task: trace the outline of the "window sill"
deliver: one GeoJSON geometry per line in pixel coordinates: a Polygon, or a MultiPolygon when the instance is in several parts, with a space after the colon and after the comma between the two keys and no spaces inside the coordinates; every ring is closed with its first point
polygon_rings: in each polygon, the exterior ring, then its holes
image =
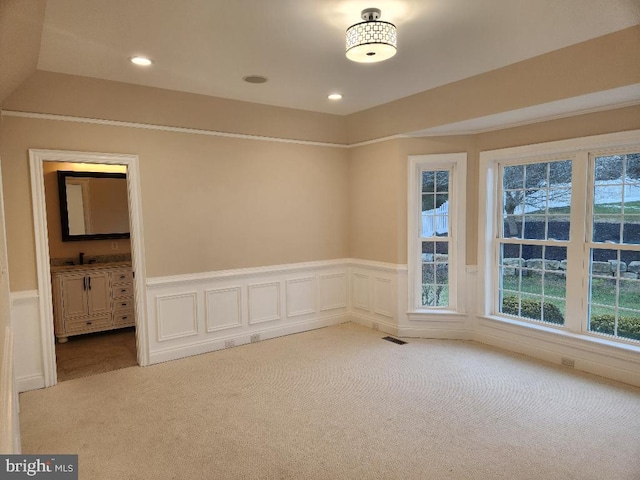
{"type": "Polygon", "coordinates": [[[410,321],[450,322],[459,323],[467,322],[468,314],[452,310],[448,310],[442,309],[443,310],[431,309],[415,309],[417,310],[408,311],[407,316],[410,321]]]}
{"type": "Polygon", "coordinates": [[[640,355],[640,346],[599,337],[590,334],[571,332],[558,327],[554,327],[493,315],[479,315],[478,319],[488,321],[487,326],[494,327],[501,325],[507,328],[510,326],[525,329],[531,332],[530,336],[535,337],[545,336],[545,340],[566,345],[567,341],[576,342],[572,347],[579,348],[588,351],[594,351],[594,349],[613,349],[617,352],[630,354],[634,356],[640,355]]]}

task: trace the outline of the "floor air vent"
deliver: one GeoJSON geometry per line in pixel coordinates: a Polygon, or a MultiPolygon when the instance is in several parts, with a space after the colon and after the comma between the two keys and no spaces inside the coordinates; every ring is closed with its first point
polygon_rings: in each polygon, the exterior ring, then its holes
{"type": "Polygon", "coordinates": [[[390,342],[395,343],[399,345],[403,345],[408,343],[399,339],[388,336],[387,337],[383,337],[383,340],[389,341],[390,342]]]}

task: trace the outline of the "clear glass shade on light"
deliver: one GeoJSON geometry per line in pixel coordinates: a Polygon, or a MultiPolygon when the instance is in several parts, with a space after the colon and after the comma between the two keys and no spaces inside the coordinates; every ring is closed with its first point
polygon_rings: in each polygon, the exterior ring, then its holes
{"type": "Polygon", "coordinates": [[[361,63],[370,63],[379,62],[391,58],[396,54],[397,48],[397,31],[395,25],[387,22],[379,21],[366,21],[351,26],[346,32],[346,57],[350,60],[361,63]]]}

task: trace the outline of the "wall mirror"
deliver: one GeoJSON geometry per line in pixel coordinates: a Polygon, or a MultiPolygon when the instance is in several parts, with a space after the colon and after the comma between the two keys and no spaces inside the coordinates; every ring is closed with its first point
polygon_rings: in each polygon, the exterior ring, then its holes
{"type": "Polygon", "coordinates": [[[60,212],[62,231],[62,241],[71,241],[130,238],[126,173],[109,173],[66,171],[57,171],[60,203],[60,212]]]}

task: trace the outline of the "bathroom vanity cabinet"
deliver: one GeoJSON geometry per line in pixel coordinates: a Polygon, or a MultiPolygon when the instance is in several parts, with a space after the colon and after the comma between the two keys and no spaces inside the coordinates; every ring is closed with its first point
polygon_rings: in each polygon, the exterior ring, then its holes
{"type": "Polygon", "coordinates": [[[60,343],[65,343],[69,336],[127,327],[135,325],[133,294],[133,273],[130,265],[121,265],[95,264],[81,266],[61,267],[52,272],[55,334],[60,343]]]}

